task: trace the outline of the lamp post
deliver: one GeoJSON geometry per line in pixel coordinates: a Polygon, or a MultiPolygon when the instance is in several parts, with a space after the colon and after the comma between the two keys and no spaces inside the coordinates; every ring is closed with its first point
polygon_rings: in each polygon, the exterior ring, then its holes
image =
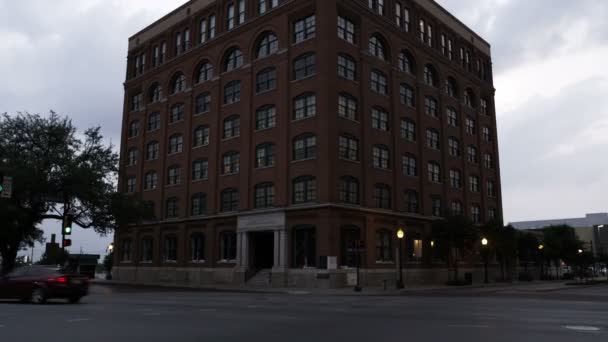
{"type": "Polygon", "coordinates": [[[487,284],[489,283],[488,276],[488,253],[487,248],[489,241],[484,236],[481,241],[482,247],[482,251],[484,259],[484,283],[487,284]]]}
{"type": "Polygon", "coordinates": [[[107,252],[108,250],[111,254],[113,251],[114,247],[114,243],[110,243],[107,248],[107,252]]]}
{"type": "Polygon", "coordinates": [[[539,244],[538,247],[538,249],[540,257],[540,275],[541,281],[544,277],[544,260],[542,250],[543,252],[544,246],[543,244],[539,244]]]}
{"type": "Polygon", "coordinates": [[[399,240],[399,280],[397,284],[397,288],[401,289],[404,288],[403,273],[403,261],[402,257],[403,251],[403,240],[405,236],[405,233],[403,229],[399,228],[397,232],[397,237],[399,240]]]}

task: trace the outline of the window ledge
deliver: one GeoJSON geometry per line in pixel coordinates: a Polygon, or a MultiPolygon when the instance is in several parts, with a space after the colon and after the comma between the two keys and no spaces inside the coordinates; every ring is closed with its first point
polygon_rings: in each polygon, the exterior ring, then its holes
{"type": "Polygon", "coordinates": [[[196,183],[206,181],[208,180],[208,177],[205,178],[195,179],[192,180],[193,183],[196,183]]]}
{"type": "Polygon", "coordinates": [[[218,261],[218,264],[232,264],[236,263],[236,260],[234,259],[222,259],[218,261]]]}
{"type": "Polygon", "coordinates": [[[272,165],[268,166],[260,166],[255,168],[255,170],[261,170],[273,168],[275,167],[275,165],[272,165]]]}
{"type": "Polygon", "coordinates": [[[303,39],[303,40],[296,42],[293,43],[292,46],[296,46],[308,41],[310,41],[316,38],[316,33],[315,36],[303,39]]]}
{"type": "Polygon", "coordinates": [[[221,142],[224,142],[235,139],[240,138],[240,134],[238,135],[226,138],[222,138],[221,142]]]}
{"type": "Polygon", "coordinates": [[[169,158],[170,157],[176,155],[180,153],[182,153],[182,151],[180,151],[176,152],[168,153],[169,158]]]}
{"type": "Polygon", "coordinates": [[[358,124],[360,124],[360,121],[359,121],[355,119],[351,119],[347,117],[343,116],[342,117],[339,113],[338,115],[338,118],[350,121],[351,122],[358,124]]]}
{"type": "Polygon", "coordinates": [[[264,128],[254,130],[254,132],[260,132],[269,130],[275,128],[275,126],[272,126],[264,128]]]}
{"type": "Polygon", "coordinates": [[[193,264],[201,264],[205,263],[205,260],[190,260],[189,262],[193,264]]]}
{"type": "Polygon", "coordinates": [[[312,158],[307,158],[295,160],[290,161],[291,164],[302,162],[316,160],[316,157],[312,158]]]}
{"type": "Polygon", "coordinates": [[[316,118],[316,113],[315,115],[307,116],[302,118],[296,119],[292,119],[291,121],[292,123],[297,122],[298,122],[309,119],[316,118]]]}
{"type": "Polygon", "coordinates": [[[255,93],[256,97],[258,95],[262,95],[276,90],[276,86],[273,88],[272,88],[261,91],[255,93]]]}
{"type": "Polygon", "coordinates": [[[388,261],[376,260],[375,262],[376,264],[385,265],[393,265],[396,263],[393,261],[388,261]]]}
{"type": "Polygon", "coordinates": [[[316,72],[314,73],[301,78],[291,80],[290,83],[294,83],[310,79],[316,77],[316,72]]]}
{"type": "Polygon", "coordinates": [[[225,173],[220,175],[220,177],[224,177],[237,175],[240,173],[238,172],[235,172],[231,173],[225,173]]]}
{"type": "Polygon", "coordinates": [[[204,145],[193,146],[192,148],[193,150],[200,149],[206,147],[210,146],[208,145],[210,144],[202,144],[204,145]]]}
{"type": "Polygon", "coordinates": [[[384,168],[373,166],[373,169],[382,171],[391,172],[392,172],[392,169],[388,168],[384,168]]]}
{"type": "Polygon", "coordinates": [[[350,162],[358,164],[361,164],[361,161],[359,160],[354,160],[342,157],[339,157],[339,160],[346,161],[346,162],[350,162]]]}

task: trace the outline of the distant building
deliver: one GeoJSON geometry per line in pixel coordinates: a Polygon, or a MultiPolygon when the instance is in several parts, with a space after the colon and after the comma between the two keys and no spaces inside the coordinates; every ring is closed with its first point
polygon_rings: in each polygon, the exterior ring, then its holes
{"type": "Polygon", "coordinates": [[[608,213],[591,213],[579,218],[554,219],[546,220],[524,221],[509,223],[515,228],[521,230],[531,230],[540,229],[548,226],[561,225],[568,225],[574,228],[577,235],[584,244],[585,249],[592,252],[596,255],[603,253],[608,253],[608,213]]]}

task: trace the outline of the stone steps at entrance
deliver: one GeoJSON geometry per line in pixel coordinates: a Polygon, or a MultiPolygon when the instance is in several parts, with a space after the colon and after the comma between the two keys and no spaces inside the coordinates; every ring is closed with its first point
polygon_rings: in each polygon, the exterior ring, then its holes
{"type": "Polygon", "coordinates": [[[252,277],[246,284],[248,287],[261,288],[269,287],[271,283],[270,277],[271,275],[271,270],[269,269],[265,269],[261,270],[252,277]]]}

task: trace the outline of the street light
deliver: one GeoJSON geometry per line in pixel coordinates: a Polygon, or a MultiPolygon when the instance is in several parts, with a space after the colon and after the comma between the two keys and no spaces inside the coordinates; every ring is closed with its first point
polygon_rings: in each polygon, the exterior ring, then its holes
{"type": "Polygon", "coordinates": [[[489,283],[488,276],[488,253],[487,248],[489,241],[484,236],[481,241],[482,247],[482,251],[484,259],[484,283],[487,284],[489,283]]]}
{"type": "Polygon", "coordinates": [[[578,254],[582,254],[583,252],[583,250],[582,249],[578,249],[578,254]]]}
{"type": "Polygon", "coordinates": [[[403,253],[403,240],[405,236],[405,232],[401,227],[397,232],[397,237],[399,240],[399,280],[397,284],[397,288],[401,289],[404,288],[403,273],[402,255],[403,253]]]}
{"type": "Polygon", "coordinates": [[[544,249],[544,245],[542,244],[541,243],[538,247],[538,250],[541,251],[544,249]]]}
{"type": "Polygon", "coordinates": [[[114,244],[112,243],[110,243],[107,248],[107,249],[110,253],[113,252],[114,246],[114,244]]]}

